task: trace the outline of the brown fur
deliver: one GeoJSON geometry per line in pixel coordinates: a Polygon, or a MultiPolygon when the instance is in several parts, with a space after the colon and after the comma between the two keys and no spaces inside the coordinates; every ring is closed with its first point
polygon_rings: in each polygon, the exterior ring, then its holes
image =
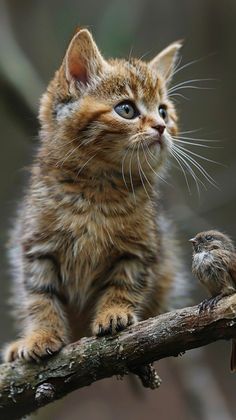
{"type": "Polygon", "coordinates": [[[168,98],[167,86],[180,44],[173,44],[149,64],[138,60],[104,60],[87,30],[80,30],[72,39],[61,67],[56,73],[41,101],[39,118],[41,123],[40,146],[32,167],[30,184],[19,213],[17,224],[12,236],[11,255],[15,281],[14,302],[18,319],[22,319],[21,338],[6,348],[4,358],[9,361],[19,358],[36,361],[57,351],[72,339],[72,328],[76,335],[114,333],[141,319],[167,310],[176,275],[177,261],[168,226],[163,218],[158,200],[157,184],[158,176],[165,166],[171,144],[170,136],[177,133],[177,118],[174,107],[168,98]],[[116,115],[113,106],[125,99],[131,100],[141,109],[139,117],[131,121],[116,115]],[[162,137],[162,145],[149,145],[158,138],[155,127],[164,123],[158,113],[158,107],[163,103],[167,109],[166,131],[162,137]]]}

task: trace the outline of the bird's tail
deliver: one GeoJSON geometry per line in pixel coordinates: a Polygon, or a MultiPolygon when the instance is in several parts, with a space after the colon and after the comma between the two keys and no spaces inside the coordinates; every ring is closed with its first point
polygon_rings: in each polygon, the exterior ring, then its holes
{"type": "Polygon", "coordinates": [[[236,372],[236,339],[232,339],[231,341],[232,345],[231,356],[230,365],[230,369],[232,373],[236,372]]]}

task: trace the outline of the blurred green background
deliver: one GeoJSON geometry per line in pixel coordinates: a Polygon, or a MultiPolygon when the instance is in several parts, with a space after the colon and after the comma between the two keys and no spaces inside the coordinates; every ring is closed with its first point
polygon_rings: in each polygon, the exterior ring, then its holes
{"type": "MultiPolygon", "coordinates": [[[[204,78],[216,80],[196,82],[195,85],[214,89],[186,89],[177,92],[184,94],[187,98],[174,97],[179,112],[181,131],[200,129],[189,136],[220,141],[215,143],[205,143],[218,148],[203,148],[196,146],[188,146],[190,150],[222,164],[218,165],[195,157],[217,182],[219,189],[215,188],[205,180],[206,189],[202,188],[199,198],[194,181],[190,181],[191,193],[189,193],[182,172],[172,165],[169,180],[170,186],[163,186],[163,199],[170,215],[176,225],[186,267],[190,271],[191,250],[187,240],[198,231],[208,228],[218,228],[228,233],[236,240],[236,147],[235,132],[236,16],[236,0],[128,0],[102,0],[96,1],[66,0],[0,0],[0,81],[1,151],[0,155],[1,243],[1,254],[0,339],[2,344],[14,337],[13,323],[9,315],[8,301],[10,284],[5,248],[7,233],[13,221],[18,201],[27,182],[28,174],[25,169],[30,163],[37,144],[37,113],[40,96],[62,60],[67,44],[77,26],[87,26],[92,32],[105,57],[144,56],[147,60],[175,39],[185,39],[180,66],[196,61],[177,73],[173,85],[186,80],[204,78]]],[[[236,376],[229,373],[229,343],[215,343],[207,348],[192,351],[178,359],[168,359],[158,363],[158,370],[164,382],[158,391],[145,391],[126,380],[118,381],[114,378],[102,381],[72,394],[55,405],[40,411],[37,418],[48,419],[58,419],[115,420],[120,418],[132,420],[150,419],[171,420],[226,420],[235,418],[236,408],[235,396],[236,376]]],[[[189,273],[192,299],[195,304],[204,296],[204,292],[189,273]]]]}

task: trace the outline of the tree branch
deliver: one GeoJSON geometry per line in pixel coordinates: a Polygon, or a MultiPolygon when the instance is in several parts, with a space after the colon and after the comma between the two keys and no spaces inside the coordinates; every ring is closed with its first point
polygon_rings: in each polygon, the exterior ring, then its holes
{"type": "MultiPolygon", "coordinates": [[[[89,385],[98,380],[115,375],[124,375],[131,371],[142,376],[143,366],[169,356],[176,356],[190,349],[206,345],[217,340],[223,339],[227,340],[236,336],[236,295],[222,299],[216,307],[209,312],[204,312],[200,314],[197,306],[186,308],[161,315],[142,322],[113,337],[99,338],[85,338],[64,348],[59,354],[37,365],[18,361],[13,363],[3,364],[0,367],[0,418],[17,419],[55,400],[59,399],[74,390],[89,385]]],[[[144,368],[143,381],[149,374],[155,376],[152,370],[144,368]]]]}

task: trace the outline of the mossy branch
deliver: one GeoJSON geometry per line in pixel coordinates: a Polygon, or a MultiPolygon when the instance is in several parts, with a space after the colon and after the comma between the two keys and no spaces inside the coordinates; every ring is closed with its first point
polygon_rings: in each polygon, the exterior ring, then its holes
{"type": "Polygon", "coordinates": [[[115,375],[124,375],[131,371],[141,376],[143,383],[150,381],[150,375],[154,381],[157,377],[148,364],[166,357],[177,356],[187,350],[206,345],[217,340],[223,339],[227,340],[236,336],[236,295],[221,300],[215,308],[210,311],[199,314],[199,308],[196,306],[170,312],[142,322],[113,337],[99,338],[85,338],[64,348],[59,354],[40,364],[31,364],[18,361],[13,363],[4,364],[0,365],[0,418],[9,420],[19,418],[53,401],[61,398],[72,391],[90,384],[98,380],[115,375]]]}

